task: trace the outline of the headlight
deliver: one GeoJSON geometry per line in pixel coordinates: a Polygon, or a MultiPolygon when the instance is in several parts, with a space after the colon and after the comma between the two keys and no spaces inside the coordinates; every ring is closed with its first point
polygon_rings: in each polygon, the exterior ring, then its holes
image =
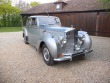
{"type": "Polygon", "coordinates": [[[62,36],[59,36],[59,41],[60,39],[61,44],[66,44],[67,40],[67,39],[62,36]]]}
{"type": "Polygon", "coordinates": [[[67,39],[63,38],[61,42],[61,44],[66,44],[67,43],[67,39]]]}
{"type": "Polygon", "coordinates": [[[82,40],[85,40],[85,35],[83,35],[82,38],[82,40]]]}
{"type": "Polygon", "coordinates": [[[79,39],[81,40],[85,40],[85,35],[81,34],[79,34],[79,39]]]}

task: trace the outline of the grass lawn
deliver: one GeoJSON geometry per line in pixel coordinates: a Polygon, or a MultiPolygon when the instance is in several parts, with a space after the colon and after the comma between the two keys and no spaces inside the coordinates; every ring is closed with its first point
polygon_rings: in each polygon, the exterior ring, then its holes
{"type": "Polygon", "coordinates": [[[22,31],[22,27],[0,27],[0,32],[13,32],[22,31]]]}

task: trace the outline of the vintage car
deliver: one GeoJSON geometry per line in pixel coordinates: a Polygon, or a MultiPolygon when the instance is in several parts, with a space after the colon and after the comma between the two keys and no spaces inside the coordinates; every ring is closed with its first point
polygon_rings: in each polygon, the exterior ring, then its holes
{"type": "Polygon", "coordinates": [[[61,26],[61,23],[59,18],[54,16],[32,16],[28,17],[26,25],[24,28],[23,34],[24,40],[24,41],[27,45],[28,43],[32,45],[33,46],[35,46],[38,51],[40,48],[43,56],[44,62],[48,65],[53,65],[55,62],[60,61],[70,60],[71,61],[74,56],[83,55],[83,56],[87,54],[88,53],[92,52],[91,48],[92,44],[91,38],[90,37],[87,32],[80,30],[82,31],[79,31],[72,27],[65,27],[61,26]]]}

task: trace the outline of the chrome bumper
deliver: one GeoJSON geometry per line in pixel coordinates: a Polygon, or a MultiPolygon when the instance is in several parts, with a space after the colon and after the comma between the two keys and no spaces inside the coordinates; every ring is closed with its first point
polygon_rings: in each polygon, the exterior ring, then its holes
{"type": "Polygon", "coordinates": [[[61,58],[57,58],[53,60],[56,61],[63,61],[68,60],[72,61],[72,59],[75,55],[76,56],[83,54],[87,54],[93,51],[94,50],[89,50],[91,51],[82,51],[73,53],[63,54],[63,57],[61,58]]]}

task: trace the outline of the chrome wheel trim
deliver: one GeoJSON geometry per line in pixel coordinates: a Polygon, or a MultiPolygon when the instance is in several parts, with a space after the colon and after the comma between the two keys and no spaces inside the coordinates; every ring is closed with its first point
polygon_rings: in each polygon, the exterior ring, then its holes
{"type": "Polygon", "coordinates": [[[43,56],[45,60],[45,61],[49,61],[50,59],[50,55],[49,50],[45,47],[43,50],[43,56]]]}

